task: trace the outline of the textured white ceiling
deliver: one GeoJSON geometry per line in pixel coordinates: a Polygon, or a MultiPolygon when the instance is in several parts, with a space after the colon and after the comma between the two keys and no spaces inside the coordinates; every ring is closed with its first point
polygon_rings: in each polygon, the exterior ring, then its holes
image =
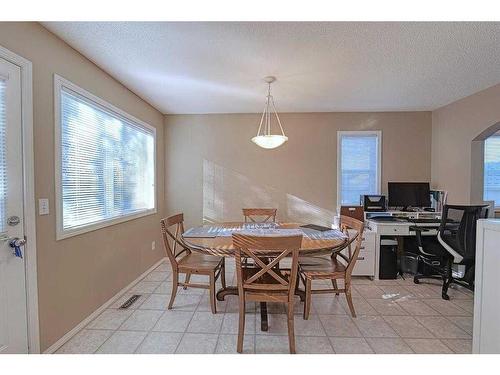
{"type": "Polygon", "coordinates": [[[211,23],[207,22],[160,22],[144,23],[122,22],[47,22],[42,24],[132,90],[164,113],[246,113],[262,111],[266,90],[262,77],[274,74],[279,80],[272,86],[278,112],[380,111],[432,110],[500,82],[500,23],[440,23],[292,22],[211,23]]]}

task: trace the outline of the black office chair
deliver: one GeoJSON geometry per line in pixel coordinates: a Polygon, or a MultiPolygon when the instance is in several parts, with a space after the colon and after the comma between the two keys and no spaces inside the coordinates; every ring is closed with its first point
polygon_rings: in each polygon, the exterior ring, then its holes
{"type": "Polygon", "coordinates": [[[459,284],[471,290],[474,288],[474,271],[476,239],[476,224],[478,219],[488,217],[488,205],[467,206],[459,205],[445,205],[443,209],[440,227],[437,236],[422,236],[422,232],[429,229],[417,227],[412,227],[416,234],[416,240],[419,252],[418,257],[418,273],[414,277],[414,283],[418,284],[420,279],[426,278],[443,279],[442,299],[449,300],[448,289],[451,283],[459,284]],[[452,270],[452,264],[465,265],[465,271],[462,277],[454,277],[452,270]]]}

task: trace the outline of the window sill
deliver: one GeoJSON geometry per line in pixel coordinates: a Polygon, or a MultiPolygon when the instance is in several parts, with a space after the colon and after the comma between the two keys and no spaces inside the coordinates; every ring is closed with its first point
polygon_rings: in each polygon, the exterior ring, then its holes
{"type": "Polygon", "coordinates": [[[124,216],[117,218],[107,220],[77,228],[70,230],[63,230],[59,228],[57,230],[56,239],[57,241],[69,238],[75,236],[94,231],[129,221],[152,215],[157,214],[157,209],[156,208],[124,216]]]}

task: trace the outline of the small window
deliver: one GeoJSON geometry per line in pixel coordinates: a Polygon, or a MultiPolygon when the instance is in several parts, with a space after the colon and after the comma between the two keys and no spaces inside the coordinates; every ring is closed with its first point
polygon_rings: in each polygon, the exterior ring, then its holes
{"type": "Polygon", "coordinates": [[[100,228],[156,212],[155,181],[155,129],[127,114],[69,82],[57,76],[55,76],[56,116],[56,175],[58,239],[100,228]]]}
{"type": "Polygon", "coordinates": [[[495,201],[495,208],[500,207],[500,135],[493,135],[485,140],[484,155],[484,192],[483,196],[485,201],[495,201]]]}
{"type": "Polygon", "coordinates": [[[337,200],[338,206],[343,205],[359,205],[360,201],[360,195],[371,194],[380,194],[381,164],[381,131],[339,131],[338,137],[337,184],[337,200]]]}

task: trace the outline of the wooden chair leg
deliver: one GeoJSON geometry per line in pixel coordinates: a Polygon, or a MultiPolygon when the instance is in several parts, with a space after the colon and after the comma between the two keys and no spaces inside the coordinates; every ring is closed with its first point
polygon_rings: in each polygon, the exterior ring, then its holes
{"type": "Polygon", "coordinates": [[[242,354],[243,350],[244,333],[245,329],[245,301],[244,296],[240,296],[238,297],[239,301],[239,320],[238,331],[237,348],[237,352],[242,354]]]}
{"type": "Polygon", "coordinates": [[[221,280],[222,288],[226,289],[226,283],[225,266],[225,260],[224,258],[222,262],[221,273],[221,280]]]}
{"type": "Polygon", "coordinates": [[[306,321],[308,318],[310,313],[312,293],[311,292],[312,281],[310,279],[306,279],[305,288],[305,293],[304,312],[303,317],[306,321]]]}
{"type": "Polygon", "coordinates": [[[293,301],[288,303],[288,326],[289,346],[290,354],[295,354],[296,352],[295,346],[294,325],[294,317],[293,300],[291,300],[293,301]]]}
{"type": "Polygon", "coordinates": [[[210,275],[210,289],[209,287],[210,298],[211,310],[213,314],[216,314],[216,303],[215,284],[215,272],[210,275]]]}
{"type": "Polygon", "coordinates": [[[168,309],[171,309],[173,305],[176,295],[178,287],[178,280],[179,276],[178,272],[173,271],[173,283],[172,287],[171,296],[168,307],[168,309]]]}
{"type": "MultiPolygon", "coordinates": [[[[334,289],[338,289],[338,285],[336,279],[332,279],[331,282],[332,280],[332,284],[334,289]]],[[[335,293],[336,296],[340,296],[339,295],[338,291],[337,293],[335,293]]]]}
{"type": "MultiPolygon", "coordinates": [[[[186,273],[185,279],[184,283],[186,284],[190,282],[191,273],[186,273]]],[[[186,290],[187,288],[187,286],[184,286],[183,289],[186,290]]]]}
{"type": "Polygon", "coordinates": [[[351,287],[350,284],[345,283],[345,293],[347,301],[352,317],[356,318],[356,315],[352,299],[351,291],[351,287]]]}

